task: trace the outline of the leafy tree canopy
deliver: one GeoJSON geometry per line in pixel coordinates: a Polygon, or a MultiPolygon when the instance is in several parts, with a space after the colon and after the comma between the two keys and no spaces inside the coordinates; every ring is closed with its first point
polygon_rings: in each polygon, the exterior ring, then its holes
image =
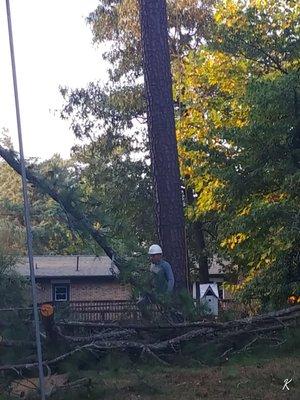
{"type": "Polygon", "coordinates": [[[232,261],[232,265],[238,265],[238,283],[231,288],[252,297],[259,296],[265,301],[267,296],[261,296],[262,291],[257,288],[258,283],[274,299],[278,294],[280,287],[286,286],[277,301],[283,301],[288,291],[297,290],[288,284],[297,281],[294,268],[299,268],[299,127],[300,110],[299,105],[300,86],[299,65],[299,7],[297,3],[288,1],[273,2],[253,1],[246,3],[242,1],[222,1],[216,6],[214,31],[207,45],[196,51],[191,52],[183,61],[184,76],[177,76],[175,88],[181,97],[184,113],[178,124],[178,135],[183,174],[187,175],[197,194],[196,206],[189,210],[191,216],[196,219],[212,214],[218,221],[216,246],[218,253],[224,255],[232,261]],[[272,272],[277,286],[273,291],[266,288],[268,274],[272,272]],[[287,280],[280,282],[279,276],[285,276],[287,280]],[[286,274],[281,272],[284,267],[286,274]]]}

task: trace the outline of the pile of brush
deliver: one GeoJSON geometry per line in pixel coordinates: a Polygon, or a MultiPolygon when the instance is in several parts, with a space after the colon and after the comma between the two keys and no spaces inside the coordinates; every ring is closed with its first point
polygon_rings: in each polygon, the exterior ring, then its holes
{"type": "MultiPolygon", "coordinates": [[[[47,316],[43,317],[45,332],[43,339],[44,355],[47,354],[47,347],[58,349],[65,349],[66,351],[49,359],[45,359],[44,364],[49,367],[64,360],[76,353],[86,351],[96,354],[111,351],[112,349],[135,354],[139,357],[151,356],[160,362],[166,363],[164,358],[171,353],[181,352],[186,342],[192,342],[203,345],[214,343],[222,346],[223,352],[222,356],[245,349],[262,338],[266,338],[276,341],[278,332],[299,325],[300,317],[300,305],[296,305],[286,309],[261,315],[225,322],[203,321],[188,323],[172,324],[132,324],[122,325],[118,323],[93,323],[72,321],[55,323],[51,310],[46,312],[47,316]]],[[[0,365],[0,371],[36,368],[37,362],[21,362],[17,364],[0,365]]],[[[0,346],[26,346],[25,342],[10,341],[4,338],[0,338],[0,346]]],[[[28,342],[28,346],[32,346],[33,342],[28,342]]]]}

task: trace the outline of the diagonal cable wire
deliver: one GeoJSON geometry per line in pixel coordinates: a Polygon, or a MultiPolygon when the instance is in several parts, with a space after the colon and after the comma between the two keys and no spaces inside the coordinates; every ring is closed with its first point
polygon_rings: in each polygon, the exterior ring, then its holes
{"type": "Polygon", "coordinates": [[[8,27],[10,50],[11,61],[13,80],[17,124],[19,145],[20,158],[22,181],[22,185],[24,205],[24,214],[26,227],[27,247],[30,268],[30,272],[34,317],[36,341],[37,356],[38,360],[39,378],[41,400],[45,400],[45,394],[44,379],[42,355],[41,342],[40,337],[39,318],[37,300],[33,257],[32,240],[32,234],[30,218],[30,206],[28,196],[26,175],[25,162],[23,147],[22,132],[20,112],[18,91],[15,60],[13,39],[12,24],[11,19],[10,4],[9,0],[6,0],[6,6],[8,27]]]}

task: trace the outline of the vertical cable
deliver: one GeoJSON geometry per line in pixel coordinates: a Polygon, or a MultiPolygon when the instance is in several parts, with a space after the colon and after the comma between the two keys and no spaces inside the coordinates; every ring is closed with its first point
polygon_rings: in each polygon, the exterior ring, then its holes
{"type": "Polygon", "coordinates": [[[9,0],[6,0],[7,19],[8,25],[9,38],[11,61],[13,80],[17,124],[19,145],[20,158],[22,181],[22,185],[24,205],[24,214],[26,227],[27,247],[30,268],[30,272],[34,317],[36,341],[36,346],[38,362],[39,376],[40,390],[41,400],[45,400],[44,376],[43,369],[42,353],[40,336],[39,319],[36,290],[33,256],[32,243],[32,234],[30,218],[30,207],[28,197],[26,176],[25,163],[23,148],[22,134],[20,113],[18,92],[16,70],[14,50],[12,27],[11,19],[10,4],[9,0]]]}

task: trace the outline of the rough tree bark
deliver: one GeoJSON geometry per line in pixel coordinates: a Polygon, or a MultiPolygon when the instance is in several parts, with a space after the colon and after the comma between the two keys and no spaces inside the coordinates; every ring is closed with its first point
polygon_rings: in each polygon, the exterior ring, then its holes
{"type": "Polygon", "coordinates": [[[159,241],[162,246],[166,259],[171,263],[175,278],[175,290],[187,288],[187,256],[184,219],[177,146],[175,131],[175,124],[172,91],[172,83],[168,42],[166,5],[165,0],[139,0],[140,8],[140,19],[142,40],[144,73],[147,102],[147,109],[150,150],[155,196],[155,209],[157,233],[159,241]]]}

